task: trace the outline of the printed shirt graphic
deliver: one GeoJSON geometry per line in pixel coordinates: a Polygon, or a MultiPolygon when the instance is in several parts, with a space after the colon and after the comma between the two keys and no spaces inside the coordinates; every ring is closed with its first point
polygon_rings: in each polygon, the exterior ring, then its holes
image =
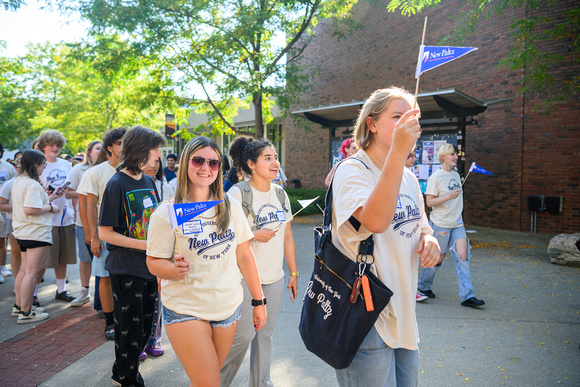
{"type": "Polygon", "coordinates": [[[7,181],[11,179],[16,176],[16,171],[14,167],[10,164],[8,162],[2,161],[0,159],[0,187],[7,181]]]}
{"type": "Polygon", "coordinates": [[[141,189],[128,192],[126,195],[126,202],[128,206],[127,213],[128,232],[126,236],[140,240],[146,240],[149,221],[152,214],[157,206],[157,199],[154,190],[146,189],[141,189]]]}
{"type": "MultiPolygon", "coordinates": [[[[155,188],[155,184],[152,178],[144,174],[137,180],[123,172],[117,172],[109,181],[106,186],[100,208],[99,226],[112,227],[113,231],[124,236],[141,240],[146,240],[149,220],[158,203],[155,188]]],[[[145,251],[112,244],[107,244],[109,252],[104,268],[111,273],[118,275],[130,275],[148,279],[154,279],[146,264],[146,256],[145,251]]]]}
{"type": "Polygon", "coordinates": [[[230,224],[223,235],[219,235],[215,224],[216,206],[174,230],[170,226],[167,201],[162,203],[152,216],[149,231],[147,255],[159,258],[171,259],[175,255],[183,254],[190,265],[190,274],[188,278],[189,294],[184,280],[162,280],[162,305],[178,313],[198,317],[205,320],[222,320],[230,316],[242,302],[243,296],[240,271],[237,265],[236,252],[237,245],[251,239],[253,235],[239,202],[230,198],[230,224]]]}
{"type": "MultiPolygon", "coordinates": [[[[463,206],[463,192],[461,192],[457,198],[449,200],[438,206],[432,207],[432,211],[430,215],[430,220],[439,227],[446,228],[455,228],[463,226],[462,216],[463,206]]],[[[461,188],[460,177],[458,173],[454,171],[448,172],[440,168],[428,178],[427,185],[426,194],[438,197],[444,196],[448,194],[452,191],[461,188]]]]}
{"type": "MultiPolygon", "coordinates": [[[[65,183],[72,168],[69,162],[63,159],[57,158],[56,162],[47,162],[47,165],[40,178],[41,183],[44,188],[48,188],[49,185],[55,189],[60,187],[65,183]]],[[[57,205],[59,209],[58,213],[52,215],[52,222],[53,226],[71,226],[74,222],[74,210],[72,200],[68,199],[66,199],[64,195],[52,202],[52,203],[57,205]]]]}
{"type": "Polygon", "coordinates": [[[347,160],[336,169],[333,186],[333,200],[332,241],[338,249],[352,260],[356,260],[360,243],[372,234],[375,246],[372,271],[395,293],[375,324],[377,331],[384,342],[393,348],[417,349],[418,340],[414,299],[417,287],[419,255],[415,252],[422,233],[433,234],[424,211],[423,199],[417,179],[412,172],[405,167],[400,187],[395,214],[389,228],[381,234],[373,234],[362,225],[357,232],[348,220],[357,209],[364,205],[382,172],[373,163],[364,150],[353,156],[365,162],[369,170],[359,160],[347,160]]]}
{"type": "MultiPolygon", "coordinates": [[[[286,227],[292,220],[292,214],[290,210],[290,203],[287,195],[285,195],[285,208],[290,211],[285,212],[276,194],[274,186],[272,184],[269,192],[261,192],[252,188],[253,201],[252,205],[256,218],[255,220],[259,228],[275,229],[280,226],[277,233],[271,240],[266,243],[252,242],[251,247],[254,253],[262,284],[270,284],[275,282],[284,277],[283,265],[284,257],[284,238],[286,227]],[[285,220],[281,222],[279,217],[283,211],[285,220]]],[[[241,192],[238,187],[234,186],[228,191],[227,195],[241,202],[241,192]]],[[[247,219],[248,224],[253,225],[253,221],[249,213],[247,219]]]]}

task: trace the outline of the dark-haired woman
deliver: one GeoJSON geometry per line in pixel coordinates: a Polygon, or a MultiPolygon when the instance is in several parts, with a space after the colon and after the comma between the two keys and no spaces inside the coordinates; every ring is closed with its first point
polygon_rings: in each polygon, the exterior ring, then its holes
{"type": "MultiPolygon", "coordinates": [[[[238,137],[231,145],[229,154],[234,161],[234,166],[251,176],[248,182],[252,197],[251,210],[246,215],[246,219],[252,228],[254,238],[251,244],[256,260],[265,296],[268,302],[269,317],[266,326],[258,332],[254,331],[249,316],[250,294],[244,286],[244,303],[242,309],[242,315],[231,350],[221,371],[222,386],[230,386],[242,362],[249,347],[251,346],[250,386],[272,385],[270,378],[270,370],[272,347],[272,338],[284,291],[284,279],[283,262],[285,257],[290,273],[287,288],[290,292],[292,302],[296,298],[298,273],[296,259],[295,243],[291,227],[292,214],[288,197],[280,187],[271,183],[277,176],[280,165],[276,151],[270,142],[262,139],[258,140],[248,137],[238,137]],[[278,192],[283,192],[283,203],[278,192]]],[[[249,188],[236,185],[228,191],[228,195],[242,203],[242,190],[249,188]]]]}
{"type": "Polygon", "coordinates": [[[109,253],[104,268],[109,272],[114,300],[115,332],[115,360],[112,371],[112,379],[115,384],[131,386],[143,386],[144,382],[139,372],[139,357],[150,335],[158,290],[157,278],[149,272],[146,264],[147,232],[149,220],[158,203],[159,199],[153,179],[143,173],[146,168],[156,166],[160,156],[159,147],[166,143],[159,133],[141,126],[136,126],[127,131],[124,137],[120,164],[117,168],[117,172],[107,184],[100,207],[99,234],[102,241],[106,242],[109,253]]]}
{"type": "Polygon", "coordinates": [[[152,216],[149,232],[147,262],[151,272],[161,278],[161,291],[165,329],[173,348],[189,378],[192,386],[220,386],[220,371],[233,340],[243,301],[250,304],[250,300],[244,300],[240,272],[244,276],[255,304],[249,315],[255,330],[259,330],[266,322],[266,309],[257,268],[249,243],[252,235],[239,202],[223,197],[220,151],[216,143],[207,137],[196,137],[187,143],[180,160],[177,189],[174,199],[174,203],[191,203],[224,200],[219,204],[172,231],[168,213],[170,203],[164,202],[152,216]]]}
{"type": "Polygon", "coordinates": [[[16,302],[12,310],[12,316],[18,317],[18,324],[30,323],[47,319],[49,317],[48,313],[44,313],[42,308],[32,308],[32,298],[39,274],[43,269],[49,253],[49,248],[52,243],[52,214],[58,212],[59,208],[51,203],[51,201],[62,196],[62,192],[54,193],[49,197],[40,183],[39,177],[46,167],[46,157],[40,152],[36,150],[28,150],[23,153],[21,161],[22,174],[15,179],[12,189],[13,209],[13,235],[17,240],[21,250],[21,267],[15,281],[16,302]]]}

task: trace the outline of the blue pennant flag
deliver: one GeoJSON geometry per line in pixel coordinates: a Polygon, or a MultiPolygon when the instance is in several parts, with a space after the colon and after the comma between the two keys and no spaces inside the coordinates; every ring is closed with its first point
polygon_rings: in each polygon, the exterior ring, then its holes
{"type": "Polygon", "coordinates": [[[491,175],[493,176],[493,173],[490,172],[477,165],[475,162],[472,162],[472,163],[469,169],[469,172],[473,172],[491,175]]]}
{"type": "Polygon", "coordinates": [[[475,47],[459,47],[427,46],[421,45],[415,77],[417,78],[424,72],[454,60],[472,51],[477,50],[475,47]]]}
{"type": "Polygon", "coordinates": [[[199,202],[189,203],[169,204],[168,208],[171,230],[189,221],[202,213],[219,204],[222,200],[215,201],[199,202]]]}

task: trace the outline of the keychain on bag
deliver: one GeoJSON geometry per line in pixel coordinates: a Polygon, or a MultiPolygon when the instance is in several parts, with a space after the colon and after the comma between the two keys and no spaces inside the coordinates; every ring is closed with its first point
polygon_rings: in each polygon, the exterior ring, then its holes
{"type": "Polygon", "coordinates": [[[359,276],[355,280],[353,284],[352,291],[349,299],[351,303],[356,303],[359,296],[364,300],[367,312],[371,312],[374,311],[374,305],[372,300],[372,296],[368,277],[364,273],[367,265],[366,261],[367,259],[366,255],[362,257],[361,262],[359,262],[359,276]],[[360,291],[362,285],[362,296],[360,291]]]}

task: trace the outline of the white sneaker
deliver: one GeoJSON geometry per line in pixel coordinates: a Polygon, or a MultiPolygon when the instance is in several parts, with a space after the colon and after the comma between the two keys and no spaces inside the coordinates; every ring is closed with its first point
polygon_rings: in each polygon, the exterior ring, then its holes
{"type": "Polygon", "coordinates": [[[5,281],[4,277],[0,274],[0,284],[6,283],[5,282],[5,281]]]}
{"type": "Polygon", "coordinates": [[[22,313],[18,316],[17,324],[21,324],[32,323],[39,321],[45,320],[49,318],[49,314],[47,313],[42,312],[38,312],[32,309],[28,316],[22,313]]]}
{"type": "Polygon", "coordinates": [[[84,305],[84,304],[89,302],[90,300],[89,290],[87,288],[83,287],[82,287],[80,292],[78,296],[70,303],[71,307],[78,307],[84,305]]]}
{"type": "Polygon", "coordinates": [[[4,277],[9,277],[13,275],[13,274],[10,270],[5,267],[7,266],[2,266],[0,269],[0,274],[4,277]]]}
{"type": "MultiPolygon", "coordinates": [[[[12,317],[17,317],[22,313],[20,309],[13,306],[12,311],[12,317]]],[[[44,309],[45,308],[32,306],[31,309],[32,310],[37,311],[35,312],[40,313],[44,312],[44,309]]]]}

